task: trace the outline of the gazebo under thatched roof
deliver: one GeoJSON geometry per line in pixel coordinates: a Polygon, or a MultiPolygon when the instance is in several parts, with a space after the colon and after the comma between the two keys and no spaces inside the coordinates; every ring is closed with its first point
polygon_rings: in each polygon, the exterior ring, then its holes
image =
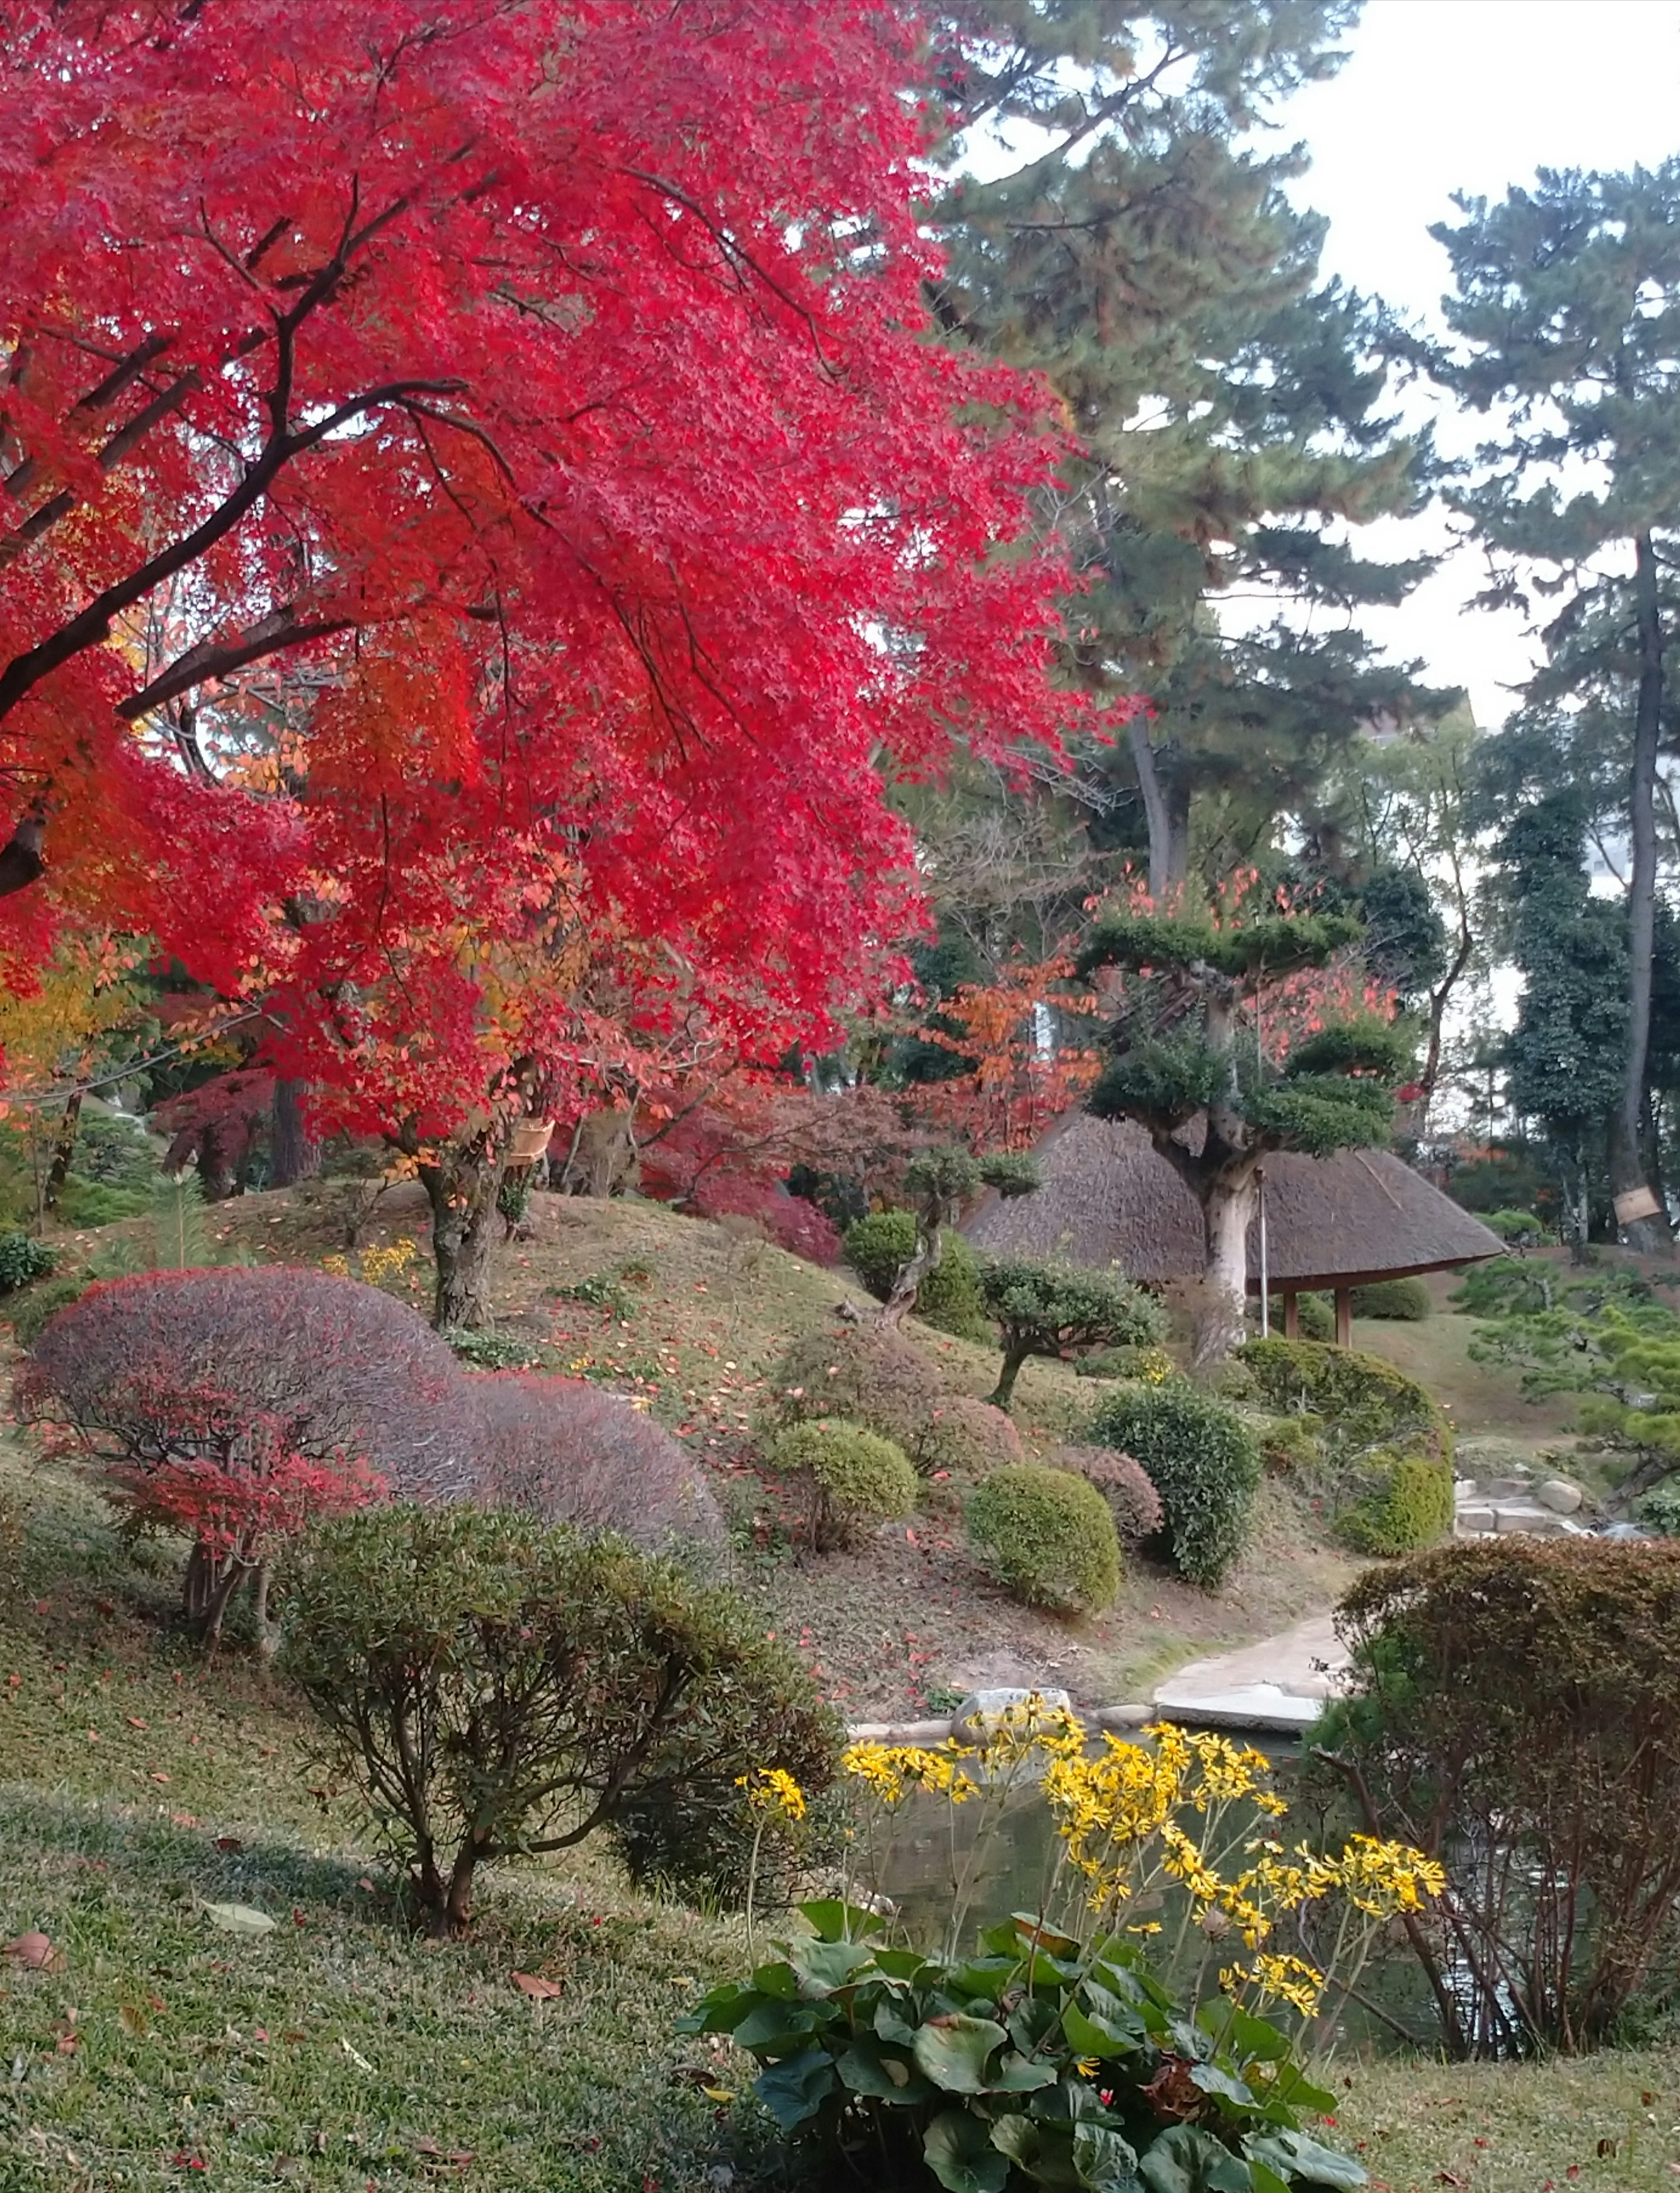
{"type": "MultiPolygon", "coordinates": [[[[1296,1330],[1296,1295],[1328,1290],[1336,1296],[1338,1338],[1351,1337],[1351,1290],[1373,1281],[1460,1266],[1501,1253],[1503,1245],[1486,1227],[1393,1154],[1378,1150],[1348,1150],[1323,1159],[1275,1153],[1263,1161],[1267,1266],[1271,1291],[1284,1297],[1286,1331],[1296,1330]]],[[[1037,1193],[1009,1200],[987,1195],[963,1229],[977,1247],[1003,1254],[1065,1258],[1099,1268],[1117,1264],[1129,1276],[1151,1285],[1198,1275],[1205,1266],[1202,1215],[1192,1196],[1140,1126],[1073,1112],[1056,1125],[1037,1148],[1043,1184],[1037,1193]]],[[[1261,1284],[1259,1220],[1248,1234],[1249,1291],[1257,1293],[1261,1284]]]]}

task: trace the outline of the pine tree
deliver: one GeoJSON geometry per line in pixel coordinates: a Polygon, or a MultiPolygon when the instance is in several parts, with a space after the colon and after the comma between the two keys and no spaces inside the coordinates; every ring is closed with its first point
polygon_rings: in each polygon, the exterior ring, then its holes
{"type": "Polygon", "coordinates": [[[1291,616],[1298,604],[1344,611],[1399,599],[1426,566],[1367,561],[1345,543],[1340,528],[1412,507],[1423,451],[1381,415],[1386,375],[1369,355],[1376,325],[1366,306],[1317,275],[1323,223],[1292,208],[1283,190],[1303,164],[1294,152],[1265,157],[1237,140],[1289,89],[1334,68],[1334,40],[1357,11],[1337,0],[1195,0],[1160,8],[985,0],[950,32],[945,83],[954,104],[956,166],[980,125],[1033,124],[1050,139],[1043,154],[1001,180],[953,182],[937,215],[951,261],[936,304],[947,329],[1051,380],[1081,445],[1056,512],[1091,590],[1076,604],[1071,674],[1097,692],[1144,693],[1154,713],[1131,719],[1126,750],[1106,765],[1129,776],[1146,817],[1151,890],[1158,898],[1186,880],[1196,839],[1210,874],[1266,845],[1278,816],[1311,804],[1317,776],[1362,719],[1407,713],[1420,697],[1348,625],[1291,616]],[[1278,598],[1271,622],[1239,630],[1216,606],[1236,593],[1278,598]]]}
{"type": "Polygon", "coordinates": [[[1409,1036],[1372,1011],[1337,1011],[1329,1003],[1310,1016],[1315,1024],[1276,1062],[1263,1053],[1259,1008],[1282,983],[1320,974],[1361,939],[1361,925],[1351,914],[1281,909],[1233,919],[1188,908],[1173,913],[1115,910],[1099,919],[1078,961],[1081,973],[1118,968],[1129,978],[1122,1012],[1110,1033],[1111,1056],[1086,1102],[1097,1117],[1136,1120],[1196,1200],[1203,1218],[1205,1260],[1193,1354],[1198,1366],[1216,1362],[1242,1340],[1247,1279],[1247,1232],[1255,1208],[1256,1176],[1266,1154],[1278,1150],[1324,1157],[1346,1148],[1385,1144],[1393,1122],[1392,1090],[1410,1066],[1409,1036]]]}
{"type": "MultiPolygon", "coordinates": [[[[1631,851],[1627,902],[1627,1004],[1619,1101],[1611,1121],[1610,1185],[1619,1196],[1649,1185],[1649,1153],[1643,1144],[1656,922],[1658,753],[1669,707],[1667,655],[1676,628],[1675,570],[1680,549],[1680,158],[1620,175],[1541,170],[1533,190],[1513,189],[1500,203],[1460,198],[1461,223],[1432,230],[1451,257],[1456,288],[1445,309],[1457,346],[1435,362],[1442,385],[1500,423],[1480,452],[1479,475],[1457,495],[1486,547],[1494,576],[1489,602],[1559,605],[1541,624],[1549,661],[1530,688],[1530,700],[1621,716],[1631,736],[1624,810],[1631,851]]],[[[1636,1247],[1665,1245],[1670,1229],[1661,1211],[1625,1229],[1636,1247]]]]}

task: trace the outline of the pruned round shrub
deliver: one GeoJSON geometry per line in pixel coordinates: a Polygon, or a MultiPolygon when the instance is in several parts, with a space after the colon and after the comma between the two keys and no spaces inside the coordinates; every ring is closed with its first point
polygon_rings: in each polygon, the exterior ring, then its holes
{"type": "Polygon", "coordinates": [[[566,1848],[597,1832],[614,1842],[637,1879],[658,1876],[688,1892],[738,1894],[748,1867],[754,1824],[740,1784],[758,1768],[785,1770],[814,1796],[831,1781],[843,1732],[791,1650],[765,1637],[762,1616],[730,1592],[700,1585],[677,1564],[642,1553],[615,1537],[589,1537],[510,1512],[393,1504],[320,1526],[294,1561],[283,1663],[321,1720],[334,1769],[357,1789],[409,1867],[422,1911],[435,1932],[461,1932],[469,1924],[477,1867],[503,1857],[566,1848]]]}
{"type": "Polygon", "coordinates": [[[998,1469],[972,1496],[964,1512],[969,1543],[977,1556],[1011,1595],[1028,1604],[1083,1612],[1098,1612],[1113,1601],[1120,1578],[1120,1549],[1113,1514],[1100,1491],[1072,1472],[1027,1463],[998,1469]]]}
{"type": "Polygon", "coordinates": [[[1053,1466],[1082,1476],[1100,1493],[1109,1506],[1123,1547],[1139,1548],[1155,1537],[1163,1526],[1164,1512],[1159,1493],[1141,1464],[1131,1455],[1104,1446],[1067,1445],[1054,1451],[1053,1466]]]}
{"type": "Polygon", "coordinates": [[[1163,1511],[1161,1546],[1179,1572],[1191,1582],[1212,1589],[1219,1585],[1247,1543],[1261,1463],[1253,1434],[1229,1406],[1183,1380],[1122,1390],[1105,1399],[1092,1418],[1091,1440],[1134,1457],[1142,1466],[1160,1497],[1163,1511]]]}
{"type": "Polygon", "coordinates": [[[1501,1240],[1521,1245],[1535,1245],[1546,1240],[1548,1230],[1544,1222],[1532,1211],[1518,1209],[1506,1209],[1481,1213],[1482,1222],[1501,1240]]]}
{"type": "Polygon", "coordinates": [[[1349,1452],[1388,1445],[1450,1459],[1450,1435],[1443,1416],[1426,1389],[1382,1359],[1363,1352],[1275,1337],[1246,1342],[1237,1354],[1254,1377],[1260,1398],[1277,1413],[1306,1412],[1322,1418],[1327,1446],[1349,1452]]]}
{"type": "Polygon", "coordinates": [[[53,1274],[57,1261],[54,1249],[20,1229],[0,1230],[0,1295],[12,1293],[53,1274]]]}
{"type": "Polygon", "coordinates": [[[721,1514],[702,1473],[677,1440],[631,1401],[580,1380],[508,1371],[483,1374],[470,1382],[479,1425],[473,1497],[482,1505],[519,1509],[549,1524],[568,1522],[586,1529],[614,1529],[639,1545],[658,1549],[682,1543],[721,1547],[726,1535],[721,1514]]]}
{"type": "Polygon", "coordinates": [[[944,1392],[934,1366],[906,1336],[894,1330],[870,1326],[837,1330],[815,1329],[793,1342],[774,1368],[769,1383],[769,1404],[776,1418],[785,1423],[835,1417],[860,1424],[909,1449],[944,1392]]]}
{"type": "Polygon", "coordinates": [[[37,1282],[7,1301],[4,1314],[20,1348],[31,1350],[48,1323],[61,1310],[79,1299],[92,1283],[85,1275],[78,1278],[67,1275],[37,1282]]]}
{"type": "MultiPolygon", "coordinates": [[[[940,1263],[923,1276],[917,1291],[913,1314],[923,1321],[960,1337],[984,1341],[991,1338],[991,1327],[981,1301],[977,1261],[971,1247],[963,1234],[948,1227],[942,1228],[940,1263]]],[[[898,1210],[871,1213],[851,1224],[844,1236],[845,1256],[861,1282],[878,1302],[887,1302],[899,1272],[915,1255],[918,1237],[917,1219],[911,1211],[898,1210]]]]}
{"type": "Polygon", "coordinates": [[[934,1406],[917,1436],[911,1454],[918,1469],[928,1477],[941,1472],[980,1479],[997,1469],[1024,1460],[1025,1451],[1020,1434],[1012,1419],[993,1406],[969,1395],[946,1396],[934,1406]]]}
{"type": "Polygon", "coordinates": [[[851,1545],[879,1523],[903,1520],[914,1511],[918,1490],[915,1471],[903,1447],[860,1425],[839,1420],[822,1419],[788,1426],[772,1443],[769,1457],[776,1470],[803,1480],[809,1488],[812,1542],[819,1551],[851,1545]]]}
{"type": "Polygon", "coordinates": [[[1361,1487],[1340,1514],[1337,1523],[1342,1537],[1354,1550],[1380,1557],[1400,1557],[1432,1544],[1451,1531],[1454,1514],[1454,1479],[1450,1466],[1435,1457],[1382,1453],[1367,1457],[1360,1473],[1361,1487]]]}
{"type": "Polygon", "coordinates": [[[1410,1276],[1380,1280],[1351,1290],[1351,1308],[1355,1315],[1377,1320],[1417,1322],[1426,1320],[1432,1315],[1433,1305],[1427,1286],[1420,1277],[1410,1276]]]}
{"type": "MultiPolygon", "coordinates": [[[[1333,1297],[1322,1292],[1300,1292],[1296,1297],[1296,1311],[1300,1337],[1317,1342],[1333,1343],[1335,1338],[1335,1319],[1333,1297]]],[[[1272,1332],[1282,1335],[1286,1314],[1285,1304],[1281,1297],[1273,1303],[1271,1316],[1272,1332]]]]}
{"type": "Polygon", "coordinates": [[[65,1420],[104,1450],[134,1462],[197,1454],[208,1441],[237,1462],[241,1440],[253,1426],[311,1459],[356,1456],[398,1493],[443,1497],[466,1495],[473,1486],[475,1430],[464,1377],[449,1345],[409,1307],[374,1287],[306,1268],[278,1266],[150,1272],[92,1286],[44,1326],[18,1385],[20,1404],[31,1418],[65,1420]]]}

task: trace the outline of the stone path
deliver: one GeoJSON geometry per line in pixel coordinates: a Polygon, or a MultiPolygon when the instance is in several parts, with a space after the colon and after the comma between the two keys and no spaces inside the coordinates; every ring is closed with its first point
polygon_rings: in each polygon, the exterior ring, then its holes
{"type": "Polygon", "coordinates": [[[1152,1702],[1156,1712],[1173,1720],[1209,1726],[1249,1727],[1276,1732],[1299,1733],[1312,1722],[1346,1663],[1346,1655],[1335,1637],[1329,1615],[1306,1619],[1283,1633],[1242,1649],[1181,1666],[1156,1690],[1152,1702]]]}

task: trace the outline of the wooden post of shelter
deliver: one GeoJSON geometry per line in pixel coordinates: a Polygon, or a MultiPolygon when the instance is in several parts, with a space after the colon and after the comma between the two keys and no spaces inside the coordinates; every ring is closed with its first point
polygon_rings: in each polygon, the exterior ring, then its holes
{"type": "Polygon", "coordinates": [[[1289,1290],[1283,1294],[1283,1333],[1288,1339],[1299,1339],[1300,1334],[1299,1295],[1295,1290],[1289,1290]]]}
{"type": "Polygon", "coordinates": [[[1351,1348],[1352,1343],[1351,1289],[1347,1286],[1339,1286],[1335,1291],[1335,1343],[1340,1348],[1351,1348]]]}

